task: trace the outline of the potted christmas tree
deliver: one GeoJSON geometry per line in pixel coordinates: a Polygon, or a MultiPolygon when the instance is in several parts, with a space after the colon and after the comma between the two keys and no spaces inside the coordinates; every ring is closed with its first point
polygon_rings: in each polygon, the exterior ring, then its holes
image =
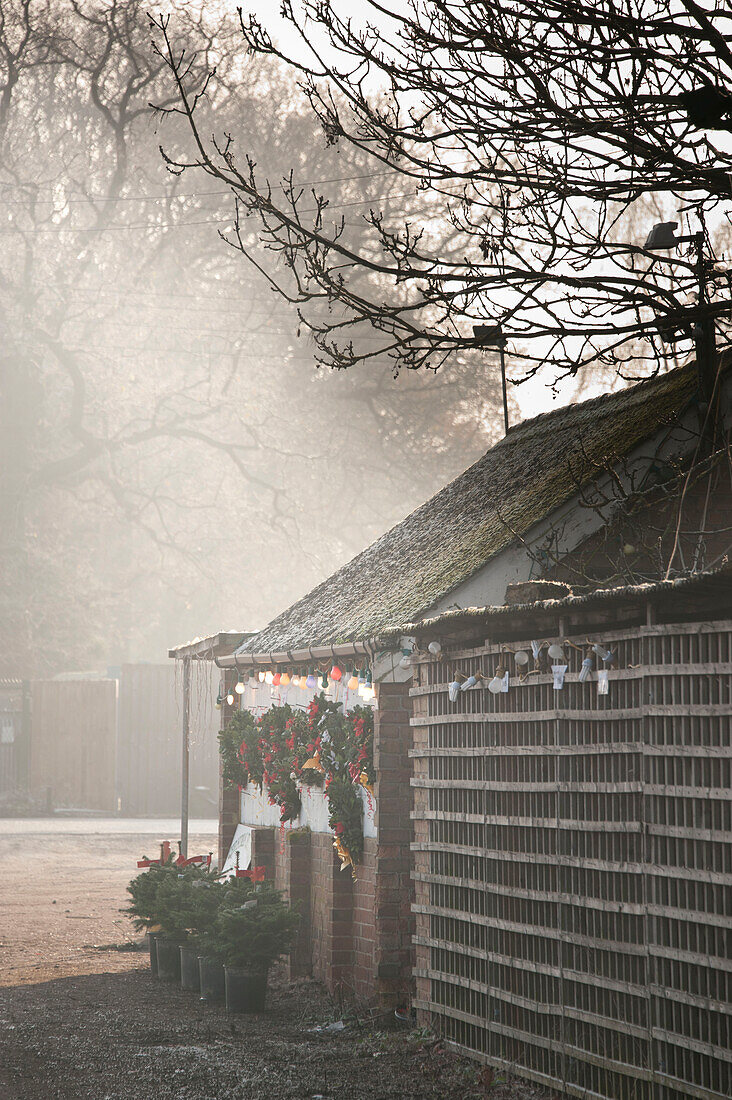
{"type": "Polygon", "coordinates": [[[226,1006],[228,1012],[255,1012],[264,1010],[268,974],[273,961],[289,951],[299,922],[299,914],[282,900],[281,896],[270,883],[254,884],[246,883],[246,887],[231,894],[217,915],[213,933],[205,938],[208,951],[224,964],[225,976],[226,1006]]]}
{"type": "Polygon", "coordinates": [[[171,856],[167,861],[161,864],[154,864],[133,879],[127,887],[132,902],[125,911],[132,919],[134,928],[139,932],[145,930],[148,934],[151,970],[154,977],[158,975],[157,951],[156,939],[162,935],[158,895],[161,884],[179,874],[171,856]]]}

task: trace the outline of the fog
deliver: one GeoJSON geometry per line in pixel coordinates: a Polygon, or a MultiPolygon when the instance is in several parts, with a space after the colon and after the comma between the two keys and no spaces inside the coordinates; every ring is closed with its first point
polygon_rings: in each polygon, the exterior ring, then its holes
{"type": "MultiPolygon", "coordinates": [[[[178,116],[153,111],[150,106],[175,107],[176,94],[151,46],[145,12],[135,0],[98,4],[2,4],[0,75],[0,443],[2,616],[0,676],[45,676],[68,670],[101,670],[127,660],[164,660],[169,646],[211,631],[257,628],[359,551],[476,459],[500,433],[500,387],[491,355],[449,362],[436,374],[410,373],[394,378],[389,361],[334,373],[317,367],[312,344],[299,328],[296,307],[277,296],[253,266],[221,237],[232,231],[233,200],[203,176],[171,174],[159,146],[184,158],[190,135],[178,116]]],[[[202,30],[188,8],[176,15],[176,33],[201,51],[191,64],[218,67],[204,106],[211,130],[230,132],[273,181],[290,168],[307,188],[328,180],[353,234],[360,232],[361,212],[397,188],[386,171],[374,175],[366,157],[326,144],[292,78],[271,63],[245,57],[231,17],[202,30]]],[[[243,222],[239,232],[256,257],[257,226],[243,222]]],[[[402,209],[405,199],[395,193],[391,208],[402,209]]]]}

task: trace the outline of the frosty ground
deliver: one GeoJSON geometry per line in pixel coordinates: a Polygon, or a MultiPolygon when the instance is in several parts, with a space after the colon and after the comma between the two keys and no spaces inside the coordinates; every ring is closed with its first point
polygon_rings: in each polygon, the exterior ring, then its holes
{"type": "MultiPolygon", "coordinates": [[[[5,1100],[275,1100],[282,1098],[403,1098],[527,1100],[541,1093],[493,1075],[491,1071],[448,1053],[436,1037],[418,1030],[393,1030],[390,1019],[370,1018],[362,1006],[335,1003],[319,984],[308,981],[291,984],[275,974],[265,1015],[236,1017],[150,975],[146,953],[124,914],[125,887],[141,854],[154,854],[158,841],[175,836],[175,822],[84,819],[0,820],[0,855],[3,871],[0,965],[0,1096],[5,1100]],[[328,1031],[323,1025],[345,1019],[344,1029],[328,1031]]],[[[195,822],[192,827],[190,851],[208,851],[215,847],[215,822],[195,822]]]]}

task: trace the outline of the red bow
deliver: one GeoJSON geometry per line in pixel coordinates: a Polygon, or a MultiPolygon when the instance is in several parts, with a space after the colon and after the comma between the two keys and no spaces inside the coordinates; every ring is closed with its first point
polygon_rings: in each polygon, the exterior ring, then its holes
{"type": "Polygon", "coordinates": [[[235,875],[238,878],[248,877],[252,882],[261,882],[265,880],[266,866],[256,866],[246,870],[235,869],[235,875]]]}

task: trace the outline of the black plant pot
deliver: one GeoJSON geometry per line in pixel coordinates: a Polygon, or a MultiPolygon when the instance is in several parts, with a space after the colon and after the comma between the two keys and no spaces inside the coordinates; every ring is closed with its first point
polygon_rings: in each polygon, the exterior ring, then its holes
{"type": "Polygon", "coordinates": [[[200,986],[201,999],[213,1002],[223,1003],[225,999],[225,978],[223,965],[217,960],[204,956],[199,956],[198,962],[199,966],[200,986]]]}
{"type": "Polygon", "coordinates": [[[151,973],[153,977],[158,977],[158,966],[156,941],[160,933],[156,932],[148,932],[148,940],[150,963],[151,973]]]}
{"type": "Polygon", "coordinates": [[[199,991],[200,985],[200,977],[198,961],[198,949],[188,946],[180,945],[180,964],[181,986],[184,990],[195,991],[199,991]]]}
{"type": "Polygon", "coordinates": [[[176,941],[159,935],[156,942],[157,950],[158,975],[161,979],[180,982],[181,972],[181,961],[179,945],[176,941]]]}
{"type": "Polygon", "coordinates": [[[253,972],[233,967],[225,966],[226,1012],[237,1013],[251,1013],[264,1011],[267,986],[267,972],[253,972]]]}

